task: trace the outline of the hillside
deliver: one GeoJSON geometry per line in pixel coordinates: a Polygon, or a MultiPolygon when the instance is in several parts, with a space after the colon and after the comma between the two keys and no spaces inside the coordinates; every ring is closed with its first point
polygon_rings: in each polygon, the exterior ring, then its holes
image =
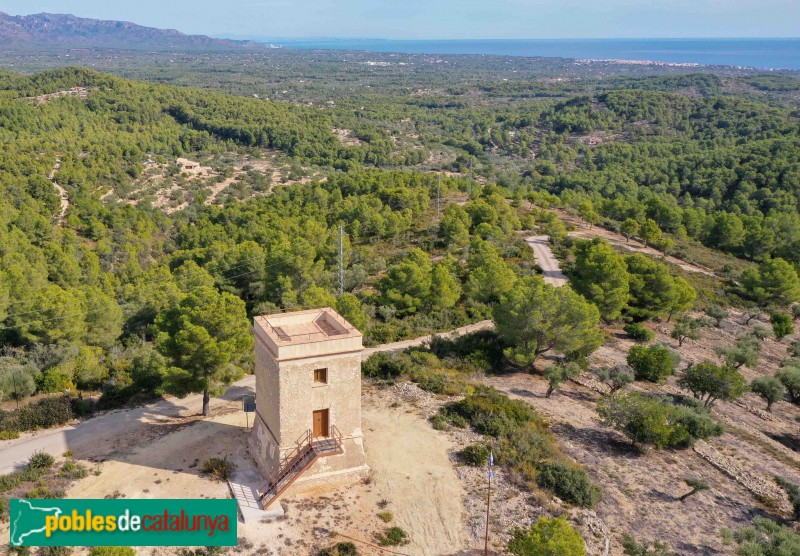
{"type": "Polygon", "coordinates": [[[175,30],[165,30],[142,26],[129,22],[91,19],[65,14],[42,13],[23,16],[14,16],[0,12],[0,42],[5,48],[42,50],[55,48],[76,49],[87,48],[160,51],[193,51],[226,50],[259,47],[255,42],[216,39],[200,35],[187,35],[175,30]]]}
{"type": "MultiPolygon", "coordinates": [[[[434,90],[412,87],[396,95],[368,92],[355,99],[301,102],[281,100],[301,73],[263,98],[136,81],[75,67],[28,75],[0,72],[0,392],[0,435],[7,462],[21,464],[18,447],[48,429],[108,408],[139,404],[162,395],[219,394],[253,368],[252,315],[323,306],[333,306],[362,332],[369,348],[384,347],[364,364],[366,433],[380,446],[390,426],[398,429],[392,453],[408,453],[421,428],[452,497],[426,495],[424,512],[390,486],[415,485],[402,459],[384,451],[373,483],[359,485],[369,518],[344,510],[339,522],[306,519],[323,497],[290,500],[289,519],[275,523],[267,543],[286,535],[285,554],[309,554],[307,524],[374,541],[389,521],[409,530],[408,554],[441,554],[426,531],[452,529],[454,549],[482,548],[485,467],[491,445],[498,467],[492,540],[501,551],[518,525],[529,526],[540,516],[565,516],[595,554],[657,554],[645,545],[666,542],[678,555],[735,554],[743,526],[791,520],[793,506],[774,478],[800,484],[797,426],[800,400],[800,342],[794,328],[800,315],[799,112],[778,99],[729,92],[743,81],[701,75],[598,81],[585,87],[553,83],[552,97],[538,98],[536,87],[434,90]],[[495,329],[455,339],[437,338],[404,354],[386,355],[387,345],[491,320],[495,329]],[[546,235],[544,256],[525,240],[546,235]],[[555,263],[568,279],[551,286],[555,263]],[[397,513],[379,522],[376,508],[397,513]]],[[[198,470],[208,444],[244,466],[244,443],[235,441],[234,404],[205,405],[205,420],[189,414],[203,403],[200,395],[180,409],[171,398],[144,411],[160,424],[139,435],[94,444],[71,435],[63,471],[14,472],[0,480],[0,502],[12,497],[68,496],[67,485],[101,496],[172,495],[212,484],[198,470]],[[106,457],[102,478],[65,474],[106,457]],[[163,436],[157,460],[144,444],[163,436]],[[171,482],[151,474],[153,467],[169,471],[171,482]],[[209,442],[214,426],[225,442],[209,442]]],[[[322,532],[311,541],[316,549],[331,543],[330,532],[322,532]]],[[[797,83],[787,78],[764,85],[790,89],[797,83]]],[[[418,473],[426,489],[436,481],[418,473]]]]}

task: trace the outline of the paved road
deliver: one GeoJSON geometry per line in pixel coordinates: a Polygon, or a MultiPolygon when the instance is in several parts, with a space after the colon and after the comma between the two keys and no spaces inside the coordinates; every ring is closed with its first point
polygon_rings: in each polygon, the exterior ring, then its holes
{"type": "MultiPolygon", "coordinates": [[[[69,426],[22,434],[19,439],[0,441],[0,474],[6,474],[24,465],[33,453],[43,451],[58,457],[69,448],[78,459],[102,458],[146,440],[152,429],[183,422],[184,418],[197,415],[202,406],[202,395],[194,394],[182,399],[167,397],[151,404],[130,409],[111,411],[69,426]]],[[[212,409],[241,399],[242,394],[255,392],[255,376],[249,375],[231,386],[224,395],[211,401],[212,409]]],[[[429,341],[432,336],[426,336],[415,339],[387,344],[364,350],[363,356],[368,357],[377,351],[394,351],[421,345],[429,341]]],[[[448,337],[493,327],[492,321],[482,321],[441,335],[448,337]]]]}
{"type": "Polygon", "coordinates": [[[557,287],[567,284],[568,280],[561,270],[558,261],[554,256],[550,247],[549,241],[549,237],[545,235],[529,237],[525,240],[533,250],[536,261],[541,268],[543,272],[544,281],[557,287]]]}

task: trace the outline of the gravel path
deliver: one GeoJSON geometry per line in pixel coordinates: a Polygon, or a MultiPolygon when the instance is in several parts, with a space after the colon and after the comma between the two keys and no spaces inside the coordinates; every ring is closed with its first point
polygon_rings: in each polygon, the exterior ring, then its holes
{"type": "Polygon", "coordinates": [[[560,287],[567,284],[568,280],[561,270],[558,261],[553,254],[549,244],[549,236],[545,235],[527,237],[525,240],[532,249],[537,263],[541,268],[543,272],[544,281],[556,287],[560,287]]]}

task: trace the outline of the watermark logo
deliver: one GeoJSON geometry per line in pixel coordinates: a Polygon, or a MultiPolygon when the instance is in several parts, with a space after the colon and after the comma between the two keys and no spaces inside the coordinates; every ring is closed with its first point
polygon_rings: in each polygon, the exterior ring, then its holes
{"type": "Polygon", "coordinates": [[[76,499],[12,499],[9,507],[10,529],[10,545],[15,546],[235,546],[237,542],[237,509],[235,499],[76,499]]]}

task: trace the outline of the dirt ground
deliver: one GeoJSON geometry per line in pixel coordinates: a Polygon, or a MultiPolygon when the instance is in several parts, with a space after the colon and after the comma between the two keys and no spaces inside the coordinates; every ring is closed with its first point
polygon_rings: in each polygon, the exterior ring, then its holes
{"type": "MultiPolygon", "coordinates": [[[[296,484],[281,500],[286,516],[265,523],[239,524],[240,542],[236,552],[247,554],[306,555],[340,540],[353,540],[362,554],[389,554],[374,545],[377,534],[394,524],[408,532],[410,543],[394,549],[395,553],[413,555],[461,555],[470,542],[464,502],[467,493],[451,459],[452,443],[445,434],[434,430],[423,416],[427,413],[403,401],[387,404],[386,391],[377,391],[366,385],[363,401],[363,427],[368,464],[372,470],[367,480],[348,486],[308,489],[296,484]],[[391,511],[394,518],[386,524],[377,516],[380,511],[391,511]]],[[[230,497],[227,484],[210,478],[198,472],[203,461],[211,457],[226,457],[240,466],[247,457],[245,419],[237,400],[218,407],[210,419],[185,418],[157,427],[144,442],[134,434],[118,443],[124,447],[109,456],[83,461],[92,471],[88,477],[73,484],[67,492],[69,498],[105,497],[154,498],[202,497],[215,498],[230,497]]],[[[177,554],[175,548],[141,548],[138,554],[155,555],[177,554]]]]}

